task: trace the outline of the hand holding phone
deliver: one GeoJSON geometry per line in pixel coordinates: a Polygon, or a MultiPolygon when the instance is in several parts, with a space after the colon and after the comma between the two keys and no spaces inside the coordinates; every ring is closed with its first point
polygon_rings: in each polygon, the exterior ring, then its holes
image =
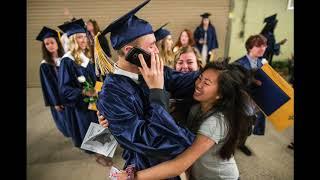
{"type": "Polygon", "coordinates": [[[125,59],[131,63],[136,65],[140,67],[142,67],[140,61],[138,57],[139,54],[142,54],[144,59],[146,63],[149,68],[151,67],[151,57],[150,53],[149,53],[142,49],[137,47],[132,48],[130,51],[129,51],[125,57],[125,59]]]}
{"type": "Polygon", "coordinates": [[[138,67],[145,81],[149,88],[150,89],[163,89],[164,85],[164,75],[163,70],[164,72],[164,67],[162,59],[159,58],[158,54],[152,53],[150,63],[151,61],[151,67],[149,68],[144,60],[143,56],[140,53],[138,57],[142,66],[142,68],[140,67],[138,67]]]}

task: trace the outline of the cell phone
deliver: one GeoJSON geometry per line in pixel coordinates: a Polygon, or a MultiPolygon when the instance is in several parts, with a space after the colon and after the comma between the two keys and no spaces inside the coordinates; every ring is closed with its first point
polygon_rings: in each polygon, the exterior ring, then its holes
{"type": "Polygon", "coordinates": [[[136,65],[140,67],[142,67],[140,61],[138,57],[139,54],[142,54],[146,63],[149,68],[151,67],[151,54],[140,48],[136,47],[133,48],[129,51],[125,57],[125,59],[131,63],[136,65]]]}

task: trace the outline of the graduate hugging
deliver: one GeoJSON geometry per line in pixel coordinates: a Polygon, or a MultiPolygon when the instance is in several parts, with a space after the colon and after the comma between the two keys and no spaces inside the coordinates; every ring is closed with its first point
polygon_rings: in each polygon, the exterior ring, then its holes
{"type": "Polygon", "coordinates": [[[239,179],[239,171],[233,156],[238,143],[246,134],[248,129],[247,116],[247,106],[248,96],[245,92],[247,76],[244,69],[238,65],[230,64],[226,61],[211,63],[207,64],[202,70],[185,73],[179,72],[165,66],[162,59],[158,56],[159,51],[156,45],[156,39],[153,33],[152,26],[144,20],[134,15],[151,0],[147,0],[106,27],[102,34],[110,33],[112,47],[117,51],[118,57],[114,72],[106,76],[102,89],[98,94],[97,108],[99,112],[99,123],[108,128],[124,151],[122,157],[126,161],[123,169],[134,165],[134,171],[124,171],[114,175],[119,179],[175,179],[179,179],[181,173],[186,172],[191,179],[239,179]],[[168,111],[169,93],[171,98],[181,99],[186,98],[192,98],[196,101],[190,110],[186,123],[178,125],[168,111]],[[151,65],[147,66],[147,60],[141,55],[137,56],[142,66],[133,64],[127,55],[135,46],[151,54],[151,65]]]}

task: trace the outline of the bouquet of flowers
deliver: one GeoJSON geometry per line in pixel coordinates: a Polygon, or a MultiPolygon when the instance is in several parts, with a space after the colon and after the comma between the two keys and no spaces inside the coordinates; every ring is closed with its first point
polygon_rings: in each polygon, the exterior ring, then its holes
{"type": "MultiPolygon", "coordinates": [[[[77,78],[79,82],[84,84],[83,89],[84,87],[84,91],[85,93],[88,92],[92,92],[93,95],[95,91],[95,87],[92,81],[90,81],[88,82],[84,76],[80,76],[77,78]]],[[[91,96],[90,96],[83,98],[84,102],[89,103],[89,105],[88,109],[96,110],[95,108],[95,104],[97,100],[98,97],[95,95],[91,96]]]]}

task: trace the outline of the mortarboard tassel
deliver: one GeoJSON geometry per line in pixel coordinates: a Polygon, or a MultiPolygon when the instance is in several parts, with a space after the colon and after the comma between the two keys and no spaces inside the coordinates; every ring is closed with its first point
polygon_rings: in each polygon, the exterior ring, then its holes
{"type": "Polygon", "coordinates": [[[58,36],[58,37],[61,43],[61,36],[59,31],[58,30],[54,30],[57,32],[58,36]]]}
{"type": "Polygon", "coordinates": [[[98,33],[95,37],[95,41],[94,52],[95,57],[96,71],[96,75],[99,72],[97,68],[99,68],[101,73],[101,75],[105,76],[105,75],[109,73],[113,73],[114,71],[114,62],[111,58],[106,55],[101,46],[99,41],[98,36],[102,34],[99,31],[98,33]]]}

